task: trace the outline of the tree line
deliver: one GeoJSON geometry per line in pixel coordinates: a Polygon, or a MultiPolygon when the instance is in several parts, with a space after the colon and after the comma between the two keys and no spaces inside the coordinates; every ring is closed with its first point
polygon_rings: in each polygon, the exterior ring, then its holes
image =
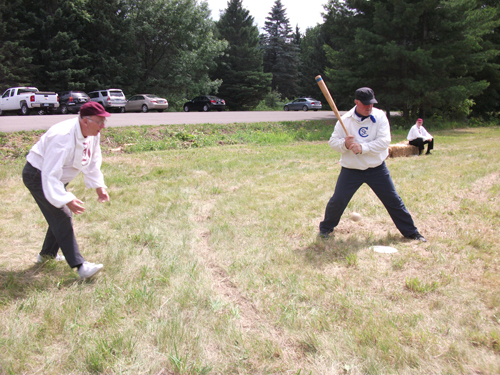
{"type": "Polygon", "coordinates": [[[230,110],[251,110],[264,103],[269,105],[299,96],[323,97],[313,78],[319,74],[323,76],[339,108],[348,110],[353,104],[353,92],[357,87],[368,86],[374,89],[381,107],[388,111],[402,111],[405,117],[443,115],[459,118],[467,116],[497,116],[500,110],[500,4],[494,0],[325,0],[323,22],[302,32],[297,25],[293,30],[281,0],[274,1],[261,33],[241,0],[229,0],[218,21],[212,21],[206,2],[194,0],[0,0],[0,90],[11,86],[28,85],[52,91],[75,90],[91,91],[104,88],[121,88],[127,95],[150,92],[167,97],[171,104],[180,106],[185,100],[201,94],[216,94],[225,99],[230,110]]]}

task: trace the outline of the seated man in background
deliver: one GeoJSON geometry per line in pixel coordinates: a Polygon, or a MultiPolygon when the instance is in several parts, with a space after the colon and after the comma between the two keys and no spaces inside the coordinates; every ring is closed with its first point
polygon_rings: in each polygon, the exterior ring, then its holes
{"type": "Polygon", "coordinates": [[[423,126],[423,119],[418,118],[415,125],[412,126],[407,137],[409,144],[415,146],[419,148],[419,155],[421,155],[425,144],[427,144],[427,150],[426,155],[432,154],[430,152],[433,148],[433,137],[427,131],[423,126]]]}

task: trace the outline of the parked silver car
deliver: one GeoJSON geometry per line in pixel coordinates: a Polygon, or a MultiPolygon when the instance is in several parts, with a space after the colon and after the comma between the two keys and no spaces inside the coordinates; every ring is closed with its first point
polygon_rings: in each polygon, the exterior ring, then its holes
{"type": "Polygon", "coordinates": [[[308,97],[304,97],[296,99],[295,100],[285,105],[284,108],[285,111],[293,110],[297,111],[300,110],[307,111],[311,109],[312,110],[316,111],[322,109],[322,106],[321,102],[315,99],[308,97]]]}
{"type": "Polygon", "coordinates": [[[121,89],[108,89],[104,90],[94,91],[88,93],[88,95],[92,101],[100,103],[106,110],[114,109],[121,113],[125,112],[126,97],[121,89]]]}
{"type": "Polygon", "coordinates": [[[168,103],[167,99],[156,96],[158,95],[148,94],[136,94],[129,98],[126,103],[125,107],[125,111],[128,112],[141,111],[145,113],[151,110],[157,110],[158,112],[162,112],[168,108],[168,103]]]}

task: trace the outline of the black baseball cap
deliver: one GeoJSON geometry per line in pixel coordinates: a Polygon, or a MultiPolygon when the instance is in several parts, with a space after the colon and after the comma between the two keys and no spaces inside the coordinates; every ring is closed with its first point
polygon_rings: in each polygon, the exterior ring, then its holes
{"type": "Polygon", "coordinates": [[[365,105],[373,104],[378,102],[375,98],[374,93],[372,89],[367,87],[364,87],[357,89],[355,93],[355,99],[360,101],[365,105]]]}

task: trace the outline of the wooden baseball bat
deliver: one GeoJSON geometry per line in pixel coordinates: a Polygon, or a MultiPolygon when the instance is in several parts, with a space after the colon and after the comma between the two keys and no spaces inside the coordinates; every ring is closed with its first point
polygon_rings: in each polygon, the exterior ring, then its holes
{"type": "Polygon", "coordinates": [[[324,81],[321,76],[322,75],[317,75],[315,79],[324,95],[328,102],[331,108],[341,124],[347,136],[349,134],[343,122],[340,114],[330,93],[324,81]]]}

